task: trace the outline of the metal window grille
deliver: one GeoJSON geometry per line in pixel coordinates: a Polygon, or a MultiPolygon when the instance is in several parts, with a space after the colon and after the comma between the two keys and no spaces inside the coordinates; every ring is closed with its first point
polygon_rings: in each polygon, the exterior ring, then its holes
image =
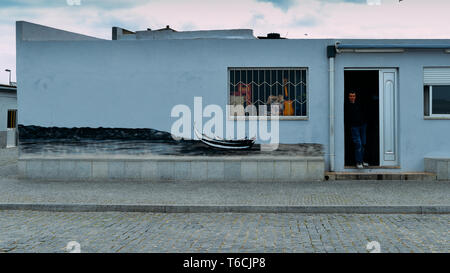
{"type": "Polygon", "coordinates": [[[229,90],[229,104],[234,106],[241,105],[245,108],[250,105],[256,106],[258,116],[271,115],[271,105],[275,104],[279,106],[279,116],[290,116],[307,117],[307,68],[228,68],[229,90]],[[265,108],[267,111],[260,111],[265,108]]]}

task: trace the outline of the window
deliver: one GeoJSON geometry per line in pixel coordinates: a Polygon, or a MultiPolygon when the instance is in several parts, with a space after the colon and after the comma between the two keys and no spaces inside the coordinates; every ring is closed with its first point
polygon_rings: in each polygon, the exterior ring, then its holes
{"type": "Polygon", "coordinates": [[[307,117],[307,68],[229,68],[229,103],[232,107],[231,116],[253,116],[278,115],[282,117],[307,117]]]}
{"type": "Polygon", "coordinates": [[[7,119],[7,128],[16,128],[17,118],[16,120],[17,114],[17,110],[8,110],[7,119]]]}
{"type": "Polygon", "coordinates": [[[439,117],[450,118],[450,68],[424,68],[424,115],[428,117],[439,117]]]}
{"type": "Polygon", "coordinates": [[[424,102],[425,116],[450,116],[450,85],[442,86],[434,85],[436,86],[425,86],[424,93],[424,102]]]}

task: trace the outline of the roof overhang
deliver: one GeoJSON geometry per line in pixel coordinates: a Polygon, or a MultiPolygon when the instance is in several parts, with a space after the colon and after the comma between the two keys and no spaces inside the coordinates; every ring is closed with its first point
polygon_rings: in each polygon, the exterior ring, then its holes
{"type": "Polygon", "coordinates": [[[15,92],[17,91],[17,87],[16,86],[8,85],[0,84],[0,91],[4,91],[15,92]]]}
{"type": "Polygon", "coordinates": [[[446,53],[450,53],[450,44],[342,44],[338,42],[335,45],[336,53],[402,53],[408,50],[442,50],[446,53]]]}

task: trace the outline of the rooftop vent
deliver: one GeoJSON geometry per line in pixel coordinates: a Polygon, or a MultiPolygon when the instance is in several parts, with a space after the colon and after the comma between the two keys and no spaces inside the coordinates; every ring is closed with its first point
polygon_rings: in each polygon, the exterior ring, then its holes
{"type": "Polygon", "coordinates": [[[267,36],[258,36],[258,39],[285,39],[287,38],[281,37],[279,33],[268,33],[267,36]]]}

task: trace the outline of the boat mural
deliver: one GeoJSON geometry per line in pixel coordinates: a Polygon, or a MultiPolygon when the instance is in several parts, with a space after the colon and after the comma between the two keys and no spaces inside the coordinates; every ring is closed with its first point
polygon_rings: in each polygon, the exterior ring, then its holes
{"type": "Polygon", "coordinates": [[[254,137],[250,139],[247,138],[235,140],[228,140],[220,138],[216,136],[213,137],[213,138],[199,132],[195,126],[194,127],[194,131],[198,139],[205,144],[209,146],[214,148],[221,149],[238,150],[249,149],[254,145],[256,138],[254,137]]]}

